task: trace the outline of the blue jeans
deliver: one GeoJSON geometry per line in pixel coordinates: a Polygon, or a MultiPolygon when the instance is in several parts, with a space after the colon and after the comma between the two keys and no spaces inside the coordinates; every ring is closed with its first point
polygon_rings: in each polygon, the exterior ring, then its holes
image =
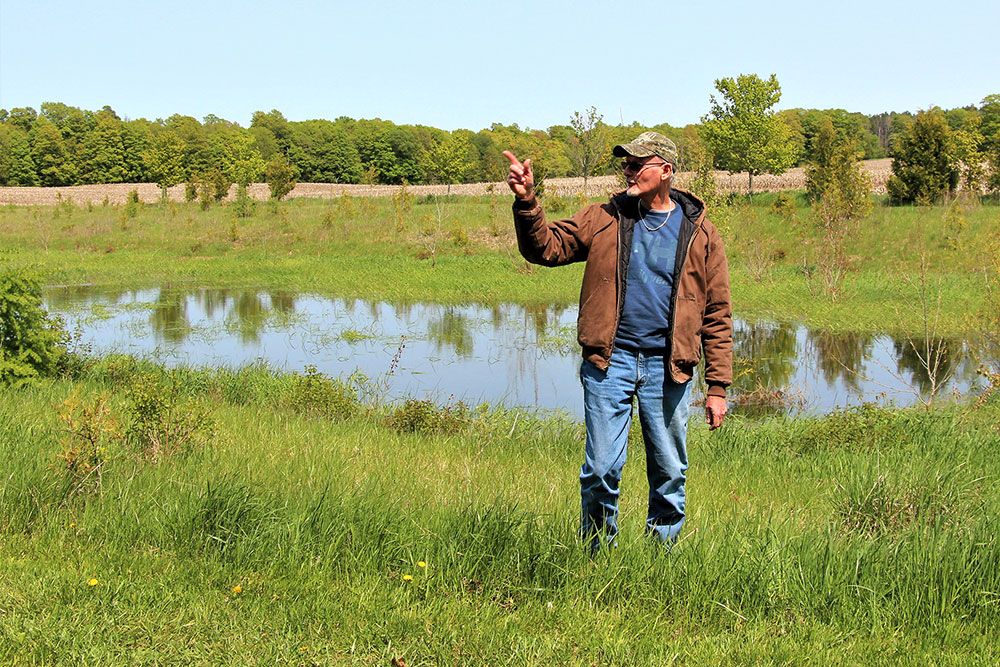
{"type": "Polygon", "coordinates": [[[585,360],[581,368],[581,380],[583,385],[586,432],[585,460],[580,473],[582,508],[581,536],[595,548],[600,545],[602,537],[610,543],[616,538],[619,488],[627,450],[628,434],[632,416],[633,396],[638,398],[639,415],[646,452],[649,495],[646,531],[666,543],[677,539],[685,517],[685,472],[687,468],[686,438],[691,383],[675,384],[665,370],[666,361],[662,353],[655,354],[615,349],[607,371],[602,371],[585,360]]]}

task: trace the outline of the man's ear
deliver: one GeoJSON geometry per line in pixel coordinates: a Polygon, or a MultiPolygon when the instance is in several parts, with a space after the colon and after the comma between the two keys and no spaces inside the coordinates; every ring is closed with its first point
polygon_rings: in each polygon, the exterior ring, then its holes
{"type": "Polygon", "coordinates": [[[666,169],[661,174],[661,180],[665,180],[670,179],[674,176],[674,164],[667,162],[666,164],[671,167],[671,168],[668,174],[666,169]]]}

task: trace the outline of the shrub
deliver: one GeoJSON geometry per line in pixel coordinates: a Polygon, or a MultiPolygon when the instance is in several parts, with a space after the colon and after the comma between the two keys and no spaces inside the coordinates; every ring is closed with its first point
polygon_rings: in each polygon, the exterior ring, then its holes
{"type": "Polygon", "coordinates": [[[318,372],[315,366],[310,365],[305,368],[305,375],[294,375],[292,387],[287,399],[287,404],[290,409],[300,414],[334,420],[348,419],[359,411],[360,403],[356,391],[346,384],[332,379],[318,372]]]}
{"type": "Polygon", "coordinates": [[[192,450],[207,443],[213,435],[213,425],[209,416],[192,401],[185,399],[181,396],[176,382],[165,383],[151,374],[142,374],[135,379],[129,389],[129,403],[126,409],[127,426],[124,433],[124,440],[141,454],[154,461],[158,461],[167,456],[192,450]]]}
{"type": "Polygon", "coordinates": [[[62,462],[67,484],[65,492],[66,497],[100,492],[103,472],[109,457],[110,446],[120,438],[118,424],[111,414],[106,395],[98,396],[94,404],[86,404],[74,393],[62,405],[59,411],[59,417],[64,426],[61,450],[58,457],[62,462]]]}
{"type": "Polygon", "coordinates": [[[133,189],[128,192],[125,207],[123,211],[123,219],[132,219],[136,217],[142,205],[137,190],[133,189]]]}
{"type": "Polygon", "coordinates": [[[276,155],[267,163],[265,170],[265,180],[269,187],[272,199],[276,200],[280,200],[285,196],[292,191],[296,184],[297,170],[284,156],[276,155]]]}
{"type": "Polygon", "coordinates": [[[233,205],[233,210],[236,217],[242,219],[250,218],[254,213],[255,203],[248,195],[246,186],[241,184],[238,187],[236,196],[233,205]]]}
{"type": "Polygon", "coordinates": [[[791,222],[795,220],[797,210],[794,197],[786,192],[781,192],[775,198],[770,207],[771,212],[777,215],[787,222],[791,222]]]}
{"type": "Polygon", "coordinates": [[[60,320],[49,316],[43,308],[39,281],[32,275],[10,269],[0,269],[0,383],[15,385],[30,381],[39,376],[53,373],[59,369],[66,356],[66,345],[68,338],[60,320]]]}
{"type": "Polygon", "coordinates": [[[550,193],[545,196],[543,204],[547,213],[553,215],[557,215],[567,211],[570,207],[570,202],[568,198],[555,193],[550,193]]]}
{"type": "Polygon", "coordinates": [[[228,194],[229,190],[233,183],[232,179],[222,169],[214,168],[208,172],[208,179],[210,184],[213,199],[217,202],[222,201],[228,194]]]}
{"type": "Polygon", "coordinates": [[[820,419],[806,421],[800,436],[792,445],[801,452],[827,451],[837,449],[845,449],[851,451],[859,451],[877,446],[885,442],[892,442],[896,447],[912,440],[907,427],[899,412],[871,404],[864,404],[860,406],[833,412],[820,419]]]}
{"type": "Polygon", "coordinates": [[[407,399],[403,404],[393,409],[387,420],[390,427],[400,432],[408,433],[451,435],[469,431],[475,423],[473,411],[462,401],[442,407],[439,407],[429,400],[407,399]]]}
{"type": "Polygon", "coordinates": [[[959,180],[959,172],[955,159],[954,138],[942,111],[936,108],[917,115],[910,127],[901,135],[893,150],[893,174],[887,184],[891,202],[895,204],[910,204],[929,205],[955,191],[959,180]]]}

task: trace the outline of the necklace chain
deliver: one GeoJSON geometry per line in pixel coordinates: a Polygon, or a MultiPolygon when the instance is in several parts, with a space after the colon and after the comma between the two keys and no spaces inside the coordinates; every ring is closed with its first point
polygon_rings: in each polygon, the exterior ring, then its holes
{"type": "MultiPolygon", "coordinates": [[[[655,227],[651,227],[646,223],[645,218],[645,214],[641,215],[639,221],[646,230],[650,232],[656,232],[668,223],[670,216],[674,209],[672,208],[667,211],[667,216],[661,224],[655,227]]],[[[649,211],[652,212],[652,209],[649,211]]],[[[641,213],[641,207],[640,210],[641,213]]]]}

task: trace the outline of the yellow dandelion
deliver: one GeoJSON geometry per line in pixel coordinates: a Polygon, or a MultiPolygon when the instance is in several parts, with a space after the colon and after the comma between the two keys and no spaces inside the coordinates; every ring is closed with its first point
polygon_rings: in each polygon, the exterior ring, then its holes
{"type": "Polygon", "coordinates": [[[242,594],[243,588],[241,584],[237,584],[231,588],[232,593],[236,595],[242,594]]]}
{"type": "Polygon", "coordinates": [[[97,586],[99,582],[98,579],[94,578],[90,578],[87,582],[87,586],[92,587],[97,586]]]}
{"type": "Polygon", "coordinates": [[[76,528],[77,525],[75,521],[69,523],[69,528],[76,528]]]}
{"type": "Polygon", "coordinates": [[[409,582],[413,580],[413,576],[409,574],[404,574],[401,579],[405,582],[409,582]]]}
{"type": "Polygon", "coordinates": [[[424,561],[418,561],[417,564],[418,567],[422,569],[424,569],[427,567],[427,563],[424,561]]]}

